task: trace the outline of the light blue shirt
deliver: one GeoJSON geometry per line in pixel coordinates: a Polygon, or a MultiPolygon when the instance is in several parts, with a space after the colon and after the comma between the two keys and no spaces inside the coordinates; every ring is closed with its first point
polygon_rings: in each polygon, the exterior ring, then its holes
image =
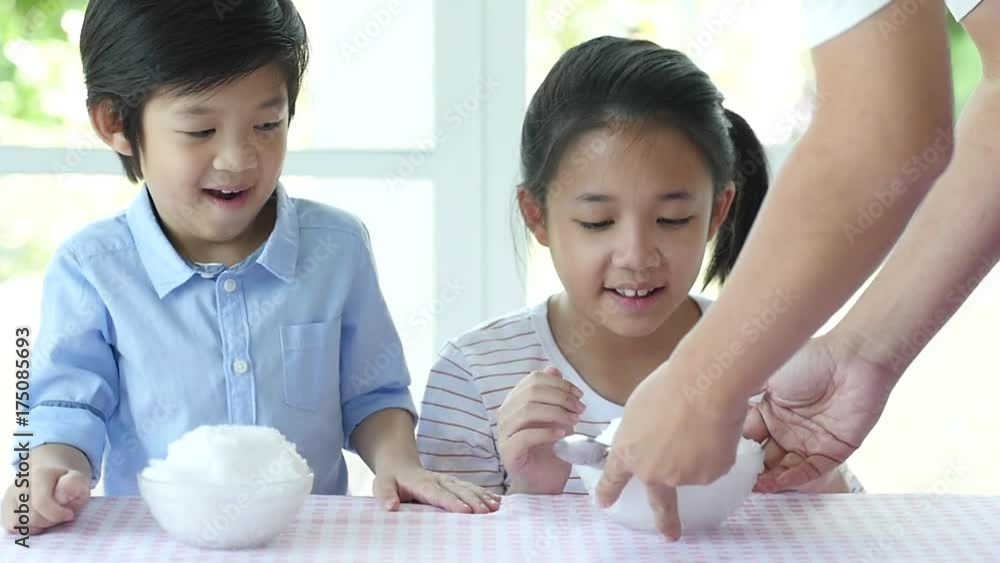
{"type": "Polygon", "coordinates": [[[359,220],[342,211],[312,201],[288,198],[280,184],[276,189],[277,217],[273,232],[257,254],[230,269],[199,270],[179,256],[159,226],[145,188],[126,212],[88,227],[59,248],[45,276],[41,327],[34,351],[30,384],[30,426],[24,430],[35,433],[29,447],[50,443],[70,444],[88,455],[96,484],[103,468],[107,495],[138,494],[136,478],[151,459],[165,458],[168,443],[204,423],[274,426],[295,444],[315,474],[315,494],[346,494],[348,478],[342,452],[356,426],[369,415],[387,408],[404,408],[416,416],[400,341],[379,288],[366,229],[359,220]]]}

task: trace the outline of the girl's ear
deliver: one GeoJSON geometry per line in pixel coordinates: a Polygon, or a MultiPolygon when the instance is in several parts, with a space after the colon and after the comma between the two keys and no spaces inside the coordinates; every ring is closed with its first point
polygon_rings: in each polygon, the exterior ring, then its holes
{"type": "Polygon", "coordinates": [[[735,198],[736,191],[734,183],[730,182],[725,187],[723,191],[717,196],[713,200],[712,212],[707,241],[711,241],[715,236],[731,210],[733,202],[735,198]]]}
{"type": "Polygon", "coordinates": [[[517,197],[519,208],[526,225],[540,244],[547,247],[549,243],[547,229],[545,223],[544,211],[541,206],[529,192],[525,189],[523,185],[519,185],[517,191],[517,197]]]}
{"type": "Polygon", "coordinates": [[[99,137],[111,148],[117,153],[127,156],[133,156],[132,148],[127,139],[124,132],[124,125],[120,117],[115,110],[113,104],[110,100],[103,100],[90,108],[89,113],[92,126],[99,137]]]}

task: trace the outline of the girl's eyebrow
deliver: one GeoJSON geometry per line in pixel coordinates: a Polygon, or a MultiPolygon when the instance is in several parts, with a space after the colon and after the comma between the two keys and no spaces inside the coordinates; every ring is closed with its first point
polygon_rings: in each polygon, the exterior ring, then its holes
{"type": "MultiPolygon", "coordinates": [[[[585,193],[577,197],[577,201],[589,203],[605,203],[617,200],[617,196],[597,193],[585,193]]],[[[659,201],[677,201],[690,200],[692,196],[690,191],[671,191],[661,194],[658,198],[659,201]]]]}
{"type": "MultiPolygon", "coordinates": [[[[190,105],[182,108],[176,111],[176,115],[195,117],[214,114],[219,111],[215,108],[204,105],[190,105]]],[[[283,107],[286,102],[286,95],[280,94],[263,101],[257,107],[258,110],[269,109],[277,109],[283,107]]]]}

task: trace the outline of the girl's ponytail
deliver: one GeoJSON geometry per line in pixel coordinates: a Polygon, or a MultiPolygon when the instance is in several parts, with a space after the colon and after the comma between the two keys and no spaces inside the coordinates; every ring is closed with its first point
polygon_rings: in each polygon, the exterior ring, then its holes
{"type": "Polygon", "coordinates": [[[769,178],[765,151],[759,140],[747,122],[738,114],[727,109],[723,111],[731,125],[729,135],[734,147],[736,159],[734,165],[733,178],[736,190],[733,204],[716,237],[712,258],[704,280],[706,286],[717,278],[723,284],[730,273],[745,242],[767,192],[769,184],[769,178]]]}

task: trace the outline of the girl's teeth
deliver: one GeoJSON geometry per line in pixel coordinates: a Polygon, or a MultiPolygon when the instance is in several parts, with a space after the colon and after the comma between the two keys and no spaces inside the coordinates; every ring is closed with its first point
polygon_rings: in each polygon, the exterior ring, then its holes
{"type": "Polygon", "coordinates": [[[620,295],[627,297],[644,297],[652,293],[654,290],[649,290],[643,289],[639,290],[623,289],[616,289],[615,291],[620,295]]]}

